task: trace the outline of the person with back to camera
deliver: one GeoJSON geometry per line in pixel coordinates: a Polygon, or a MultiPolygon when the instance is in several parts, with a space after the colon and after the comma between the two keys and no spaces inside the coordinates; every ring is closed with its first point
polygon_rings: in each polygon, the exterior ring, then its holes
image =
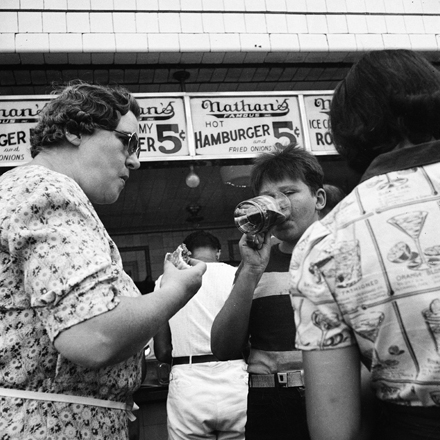
{"type": "Polygon", "coordinates": [[[359,357],[371,372],[371,382],[380,410],[375,440],[407,440],[440,439],[440,236],[439,232],[440,146],[440,72],[421,55],[408,50],[385,50],[368,52],[352,67],[347,76],[336,88],[330,110],[331,127],[336,148],[352,168],[364,174],[360,183],[328,216],[307,231],[293,253],[291,265],[291,292],[297,326],[297,347],[303,350],[310,433],[314,440],[342,440],[362,438],[363,418],[359,402],[359,357]],[[309,266],[320,266],[320,277],[310,273],[309,266]]]}
{"type": "Polygon", "coordinates": [[[232,288],[236,268],[219,261],[221,248],[218,238],[208,232],[201,230],[189,234],[183,242],[194,258],[205,262],[207,266],[200,291],[180,310],[169,320],[169,324],[164,326],[154,338],[154,350],[157,358],[172,365],[167,402],[167,415],[168,435],[170,440],[207,439],[244,439],[244,428],[246,420],[247,398],[247,379],[246,364],[242,358],[228,361],[220,361],[211,353],[210,336],[212,323],[216,315],[223,305],[232,288]]]}
{"type": "Polygon", "coordinates": [[[295,327],[288,289],[289,274],[288,270],[292,251],[296,243],[309,225],[318,220],[325,205],[325,193],[323,189],[323,171],[316,157],[299,147],[291,145],[282,150],[258,156],[251,172],[251,187],[255,194],[271,196],[279,200],[286,197],[291,212],[286,221],[274,227],[267,234],[259,234],[258,238],[263,247],[256,249],[248,243],[246,233],[242,236],[239,245],[242,258],[230,296],[214,321],[211,337],[212,352],[220,359],[233,359],[239,357],[249,349],[248,363],[249,381],[248,406],[245,436],[247,440],[308,439],[302,373],[302,361],[301,352],[295,349],[294,342],[295,327]],[[271,246],[271,234],[280,242],[271,246]]]}
{"type": "Polygon", "coordinates": [[[128,438],[127,417],[132,406],[132,394],[140,384],[143,348],[163,324],[196,293],[200,286],[205,263],[191,260],[191,268],[181,272],[166,258],[161,290],[142,297],[130,277],[123,270],[120,254],[94,210],[92,203],[103,204],[116,202],[131,172],[139,168],[138,120],[140,109],[135,99],[123,88],[111,88],[78,82],[65,87],[42,109],[31,139],[31,161],[0,176],[0,322],[2,338],[0,373],[0,437],[5,440],[53,439],[58,438],[123,440],[128,438]]]}

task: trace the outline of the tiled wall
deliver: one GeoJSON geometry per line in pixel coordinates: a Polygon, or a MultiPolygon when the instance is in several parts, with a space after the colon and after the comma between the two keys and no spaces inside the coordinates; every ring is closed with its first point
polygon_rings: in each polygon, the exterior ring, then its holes
{"type": "MultiPolygon", "coordinates": [[[[153,280],[155,280],[163,273],[163,262],[165,253],[174,251],[175,249],[191,231],[180,231],[178,232],[172,232],[134,235],[118,235],[112,237],[119,248],[135,247],[140,246],[148,246],[150,255],[150,260],[153,280]]],[[[228,247],[228,240],[240,240],[241,234],[238,229],[213,229],[208,231],[219,239],[222,247],[221,261],[226,261],[230,259],[228,247]]]]}
{"type": "Polygon", "coordinates": [[[0,61],[7,64],[24,62],[81,63],[85,62],[106,63],[227,62],[311,61],[318,56],[320,61],[339,61],[364,50],[400,47],[436,53],[440,43],[440,0],[173,0],[0,0],[0,61]]]}

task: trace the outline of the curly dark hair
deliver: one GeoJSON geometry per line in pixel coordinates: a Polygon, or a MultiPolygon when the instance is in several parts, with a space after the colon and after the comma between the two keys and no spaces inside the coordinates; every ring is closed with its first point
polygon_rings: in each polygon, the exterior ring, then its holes
{"type": "Polygon", "coordinates": [[[332,100],[330,114],[331,129],[336,149],[347,161],[350,167],[361,173],[366,170],[374,158],[393,149],[401,142],[406,139],[416,145],[433,139],[439,139],[440,133],[440,72],[420,54],[409,50],[397,49],[393,50],[372,51],[364,55],[350,70],[345,79],[337,85],[332,100]]]}
{"type": "Polygon", "coordinates": [[[75,134],[92,134],[97,127],[112,130],[116,128],[122,116],[131,111],[138,120],[140,116],[140,109],[136,100],[126,89],[119,86],[110,86],[92,85],[78,80],[51,92],[58,95],[46,104],[39,115],[39,120],[31,135],[31,156],[35,157],[44,149],[58,145],[65,137],[65,130],[75,134]]]}
{"type": "Polygon", "coordinates": [[[272,153],[265,153],[261,154],[254,159],[250,179],[250,186],[254,193],[258,194],[264,181],[278,182],[285,178],[296,180],[298,179],[304,182],[308,186],[312,193],[316,193],[317,190],[323,187],[324,175],[323,170],[317,158],[307,151],[295,144],[291,144],[272,153]]]}

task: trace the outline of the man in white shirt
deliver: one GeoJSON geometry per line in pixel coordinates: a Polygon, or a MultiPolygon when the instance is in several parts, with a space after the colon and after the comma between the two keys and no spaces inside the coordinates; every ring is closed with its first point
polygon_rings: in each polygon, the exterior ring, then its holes
{"type": "MultiPolygon", "coordinates": [[[[219,240],[211,234],[201,230],[192,233],[183,240],[193,257],[207,263],[207,270],[203,276],[202,285],[199,291],[160,331],[154,338],[154,348],[157,359],[172,364],[167,402],[167,420],[169,440],[208,439],[244,439],[248,391],[246,365],[243,359],[224,361],[218,361],[211,351],[210,336],[213,320],[222,307],[232,288],[236,269],[232,266],[219,262],[221,248],[219,240]]],[[[161,286],[159,278],[155,286],[161,286]]]]}

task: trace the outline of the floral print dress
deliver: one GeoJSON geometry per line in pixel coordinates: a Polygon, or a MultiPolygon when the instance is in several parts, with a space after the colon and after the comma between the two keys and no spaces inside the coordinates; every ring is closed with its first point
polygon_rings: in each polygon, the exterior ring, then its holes
{"type": "MultiPolygon", "coordinates": [[[[71,178],[40,166],[28,165],[12,169],[0,178],[0,387],[13,389],[72,395],[131,403],[133,392],[139,387],[141,380],[141,353],[119,364],[96,370],[81,367],[69,361],[54,349],[54,340],[64,329],[111,310],[118,305],[120,296],[136,296],[140,295],[131,278],[123,271],[121,259],[116,246],[106,231],[89,200],[79,186],[71,178]]],[[[0,440],[61,439],[95,439],[122,440],[128,438],[127,413],[123,410],[79,404],[6,397],[0,395],[0,440]]]]}

